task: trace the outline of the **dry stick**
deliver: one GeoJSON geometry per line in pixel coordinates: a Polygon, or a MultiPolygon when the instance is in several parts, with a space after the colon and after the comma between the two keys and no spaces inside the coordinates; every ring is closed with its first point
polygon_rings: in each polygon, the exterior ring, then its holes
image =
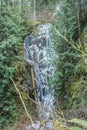
{"type": "Polygon", "coordinates": [[[33,67],[31,65],[31,74],[32,80],[32,84],[34,91],[35,100],[37,99],[36,96],[37,98],[36,93],[36,89],[34,80],[34,76],[33,67]]]}
{"type": "Polygon", "coordinates": [[[10,77],[10,78],[13,83],[15,88],[19,95],[19,96],[24,108],[27,115],[31,121],[32,125],[33,123],[33,121],[27,110],[27,109],[23,100],[20,92],[18,88],[17,88],[15,83],[12,77],[10,77]]]}
{"type": "Polygon", "coordinates": [[[41,104],[39,104],[31,98],[29,97],[27,98],[37,105],[41,106],[39,105],[41,104]]]}

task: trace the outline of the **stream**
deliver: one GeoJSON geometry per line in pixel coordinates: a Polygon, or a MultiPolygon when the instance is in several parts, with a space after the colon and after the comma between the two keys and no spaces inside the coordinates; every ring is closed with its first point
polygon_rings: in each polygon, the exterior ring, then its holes
{"type": "Polygon", "coordinates": [[[44,24],[37,26],[38,34],[36,34],[33,32],[28,36],[25,38],[24,43],[24,56],[27,62],[32,66],[33,66],[34,74],[34,78],[35,84],[37,88],[37,97],[38,103],[40,106],[38,110],[38,114],[39,118],[33,125],[27,127],[26,130],[35,130],[33,129],[40,130],[52,130],[53,125],[53,121],[54,117],[53,114],[54,108],[53,106],[55,98],[54,97],[54,87],[52,83],[53,79],[53,77],[55,70],[55,66],[53,62],[55,57],[55,52],[53,46],[53,42],[52,42],[50,30],[52,26],[50,23],[46,23],[48,24],[44,24]],[[45,119],[45,123],[42,125],[41,126],[41,121],[44,121],[45,119]]]}

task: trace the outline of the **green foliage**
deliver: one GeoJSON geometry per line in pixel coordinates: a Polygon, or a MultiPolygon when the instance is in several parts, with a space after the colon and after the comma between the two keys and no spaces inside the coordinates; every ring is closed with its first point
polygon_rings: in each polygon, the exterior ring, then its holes
{"type": "MultiPolygon", "coordinates": [[[[65,87],[67,87],[69,79],[70,80],[74,80],[70,78],[72,77],[70,76],[74,75],[74,68],[76,64],[75,65],[77,58],[77,54],[70,45],[66,44],[68,43],[56,34],[55,29],[54,31],[54,42],[56,51],[58,55],[58,59],[56,60],[57,62],[57,70],[55,76],[55,86],[57,86],[56,89],[58,89],[59,93],[58,92],[59,97],[60,95],[64,97],[64,96],[66,92],[65,87]]],[[[67,37],[65,38],[72,38],[72,37],[74,33],[74,31],[76,27],[76,23],[75,16],[73,14],[74,10],[72,6],[71,8],[71,4],[70,2],[66,2],[64,1],[62,2],[60,7],[62,11],[60,12],[59,13],[59,18],[61,19],[55,22],[56,28],[58,28],[61,33],[67,37]],[[70,17],[72,14],[72,18],[70,17]]]]}
{"type": "Polygon", "coordinates": [[[17,68],[18,68],[16,64],[14,64],[14,62],[18,62],[20,58],[19,57],[19,50],[21,45],[22,39],[22,37],[25,33],[24,28],[20,19],[20,15],[19,17],[18,12],[14,12],[11,8],[12,7],[8,8],[6,1],[1,1],[0,24],[0,33],[1,31],[0,40],[0,129],[4,129],[2,128],[9,124],[9,122],[13,122],[16,116],[16,113],[15,109],[16,107],[15,100],[14,96],[15,92],[12,82],[11,83],[10,77],[14,77],[16,76],[17,68]]]}
{"type": "MultiPolygon", "coordinates": [[[[79,119],[72,119],[68,122],[76,124],[83,127],[83,128],[87,128],[87,121],[79,119]]],[[[83,130],[79,127],[74,127],[76,126],[72,127],[71,126],[71,130],[83,130]]]]}
{"type": "Polygon", "coordinates": [[[47,7],[47,8],[52,9],[56,8],[55,7],[55,4],[59,1],[57,0],[36,0],[36,4],[37,10],[41,10],[47,7]]]}
{"type": "Polygon", "coordinates": [[[70,127],[70,130],[84,130],[82,128],[76,127],[70,127]]]}
{"type": "Polygon", "coordinates": [[[84,130],[87,129],[87,121],[85,120],[74,118],[73,119],[67,121],[66,119],[64,124],[64,122],[62,122],[62,118],[59,118],[60,119],[54,120],[54,127],[53,127],[53,130],[83,130],[84,129],[84,130]],[[67,124],[69,124],[67,125],[67,124]],[[70,125],[68,126],[68,125],[70,125]]]}
{"type": "MultiPolygon", "coordinates": [[[[83,62],[82,58],[78,57],[79,54],[78,51],[73,48],[73,46],[72,46],[60,36],[56,33],[55,29],[54,28],[53,35],[54,45],[56,52],[58,56],[57,60],[56,58],[57,69],[55,74],[55,78],[54,82],[55,84],[56,96],[57,94],[58,98],[65,102],[63,106],[63,102],[61,102],[61,107],[67,107],[69,108],[73,106],[73,104],[79,104],[81,100],[80,101],[78,101],[79,97],[81,99],[81,97],[78,96],[78,91],[80,95],[80,96],[84,90],[80,81],[83,77],[87,78],[85,76],[87,72],[84,68],[84,60],[83,62]],[[80,83],[81,84],[74,84],[76,83],[80,83]],[[74,101],[77,100],[77,102],[74,101]]],[[[86,18],[85,11],[79,9],[79,16],[77,16],[78,14],[78,7],[77,8],[76,5],[76,1],[71,1],[73,0],[67,1],[68,0],[64,0],[59,2],[60,8],[60,12],[59,10],[58,16],[59,18],[54,23],[55,26],[59,31],[62,35],[68,39],[74,44],[72,45],[78,46],[79,49],[80,47],[77,43],[79,42],[75,41],[78,39],[79,35],[79,28],[78,23],[79,22],[81,29],[80,27],[80,32],[81,34],[81,32],[83,28],[85,23],[83,25],[82,20],[85,21],[85,16],[86,18]],[[81,20],[77,18],[84,13],[84,17],[81,17],[81,20]]],[[[78,3],[77,2],[77,6],[80,4],[81,7],[83,7],[82,2],[80,1],[82,3],[78,3]]],[[[86,99],[87,98],[86,94],[84,94],[84,98],[86,99]]]]}

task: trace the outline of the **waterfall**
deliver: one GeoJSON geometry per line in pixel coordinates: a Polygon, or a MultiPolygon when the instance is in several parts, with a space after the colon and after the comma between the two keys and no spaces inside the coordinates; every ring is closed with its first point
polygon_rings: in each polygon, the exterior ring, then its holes
{"type": "MultiPolygon", "coordinates": [[[[53,119],[53,111],[54,95],[54,91],[52,83],[53,77],[55,71],[55,67],[53,63],[54,57],[55,59],[55,54],[52,41],[51,38],[50,30],[52,26],[52,25],[48,23],[49,24],[40,25],[37,27],[38,31],[38,34],[36,34],[33,32],[28,36],[25,38],[24,43],[24,55],[26,60],[29,64],[33,66],[34,70],[34,78],[37,89],[37,92],[38,102],[40,105],[41,106],[38,111],[39,116],[39,120],[43,120],[45,119],[50,120],[48,119],[53,119]]],[[[52,130],[51,129],[53,123],[50,121],[49,123],[48,121],[48,126],[44,126],[44,128],[39,130],[42,130],[46,130],[46,127],[50,128],[47,130],[52,130]]],[[[27,130],[31,130],[31,126],[29,129],[29,126],[27,130]]],[[[37,130],[38,130],[40,129],[38,128],[37,130]]],[[[35,125],[34,126],[35,128],[35,125]]]]}

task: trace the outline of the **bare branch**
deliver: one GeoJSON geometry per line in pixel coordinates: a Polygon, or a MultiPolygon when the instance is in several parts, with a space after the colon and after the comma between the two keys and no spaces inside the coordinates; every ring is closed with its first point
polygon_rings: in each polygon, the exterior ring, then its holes
{"type": "Polygon", "coordinates": [[[32,125],[33,123],[33,121],[30,115],[27,110],[27,109],[23,100],[20,92],[18,88],[17,88],[15,83],[12,77],[10,77],[11,81],[12,81],[15,88],[19,95],[19,96],[24,108],[27,115],[31,121],[32,125]]]}
{"type": "Polygon", "coordinates": [[[87,56],[87,54],[83,51],[81,50],[71,42],[64,36],[60,33],[58,29],[56,29],[55,25],[54,28],[56,32],[58,35],[59,36],[61,37],[69,44],[77,51],[81,53],[81,54],[78,55],[78,57],[82,57],[87,56]]]}

